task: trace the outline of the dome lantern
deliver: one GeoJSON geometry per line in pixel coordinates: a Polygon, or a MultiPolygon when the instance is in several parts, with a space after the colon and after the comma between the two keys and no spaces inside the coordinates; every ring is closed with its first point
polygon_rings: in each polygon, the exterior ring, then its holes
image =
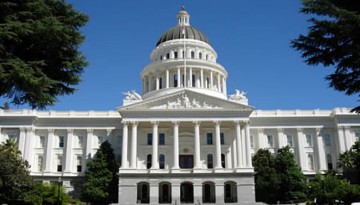
{"type": "Polygon", "coordinates": [[[189,18],[190,20],[190,15],[188,13],[185,9],[184,6],[182,6],[180,11],[179,12],[177,16],[178,21],[178,25],[181,26],[188,26],[190,25],[189,18]]]}

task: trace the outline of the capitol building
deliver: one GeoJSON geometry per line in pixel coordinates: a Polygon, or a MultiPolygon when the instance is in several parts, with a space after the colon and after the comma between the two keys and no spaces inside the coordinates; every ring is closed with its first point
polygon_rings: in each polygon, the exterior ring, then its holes
{"type": "Polygon", "coordinates": [[[177,25],[164,32],[160,37],[150,55],[151,61],[141,72],[142,92],[130,91],[126,93],[121,107],[108,111],[47,111],[25,110],[0,110],[0,143],[10,138],[16,139],[23,158],[31,164],[31,174],[37,181],[54,182],[61,178],[67,191],[75,193],[79,191],[87,169],[86,164],[94,155],[102,142],[109,141],[121,166],[119,170],[119,204],[232,204],[255,204],[254,169],[252,165],[252,156],[260,149],[266,149],[275,154],[279,148],[289,145],[294,153],[296,161],[305,175],[311,177],[318,173],[336,168],[339,154],[349,149],[360,136],[360,116],[351,112],[346,108],[335,108],[331,110],[257,110],[249,104],[245,93],[240,90],[228,92],[227,87],[228,73],[224,67],[217,62],[217,54],[204,33],[190,24],[190,15],[182,8],[177,15],[177,25]]]}

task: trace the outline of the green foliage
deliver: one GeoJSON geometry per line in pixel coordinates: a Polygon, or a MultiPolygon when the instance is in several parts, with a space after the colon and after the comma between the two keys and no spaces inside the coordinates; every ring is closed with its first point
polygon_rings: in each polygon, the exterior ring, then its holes
{"type": "Polygon", "coordinates": [[[313,204],[335,204],[340,203],[349,204],[352,202],[360,200],[360,185],[352,185],[346,180],[342,179],[338,176],[337,176],[335,172],[329,172],[324,175],[317,174],[314,181],[310,182],[309,185],[310,188],[308,194],[309,199],[315,203],[313,204]]]}
{"type": "Polygon", "coordinates": [[[340,154],[338,164],[337,163],[338,168],[342,169],[344,177],[348,179],[353,183],[360,183],[360,141],[356,141],[349,151],[346,151],[340,154]]]}
{"type": "Polygon", "coordinates": [[[279,151],[275,157],[267,150],[260,149],[253,157],[253,165],[256,173],[255,178],[256,200],[267,203],[277,203],[275,202],[288,203],[301,202],[306,200],[307,180],[294,160],[294,156],[289,146],[277,150],[279,151]]]}
{"type": "Polygon", "coordinates": [[[5,203],[16,203],[22,200],[25,193],[31,189],[33,185],[32,179],[29,174],[29,170],[30,166],[27,161],[21,158],[20,153],[14,140],[8,140],[0,146],[0,204],[5,203]]]}
{"type": "MultiPolygon", "coordinates": [[[[25,202],[35,205],[50,204],[56,204],[58,199],[58,192],[59,186],[56,184],[45,184],[38,182],[31,191],[27,193],[24,199],[25,202]]],[[[63,188],[64,187],[60,187],[60,200],[62,205],[71,204],[80,204],[80,202],[79,201],[72,198],[67,194],[65,192],[63,188]]]]}
{"type": "MultiPolygon", "coordinates": [[[[308,35],[301,35],[296,39],[291,42],[292,47],[301,52],[301,55],[305,60],[308,65],[316,65],[321,64],[327,67],[335,67],[335,72],[326,77],[330,86],[337,90],[344,92],[348,95],[359,94],[360,90],[360,5],[358,1],[350,0],[303,0],[303,7],[301,11],[306,14],[311,14],[313,17],[309,19],[311,25],[308,29],[308,35]]],[[[352,110],[360,113],[360,105],[352,110]]]]}
{"type": "Polygon", "coordinates": [[[275,168],[275,157],[267,150],[263,149],[259,149],[253,158],[253,164],[255,173],[256,171],[255,178],[255,182],[256,186],[255,187],[256,201],[259,201],[267,203],[276,203],[276,193],[277,187],[279,183],[278,182],[276,173],[275,168]]]}
{"type": "Polygon", "coordinates": [[[118,172],[119,166],[116,161],[110,143],[106,142],[102,143],[100,147],[96,153],[92,161],[87,162],[88,171],[86,173],[86,181],[83,185],[83,189],[82,196],[83,200],[87,202],[91,202],[95,204],[106,204],[118,201],[118,178],[117,174],[118,172]]]}
{"type": "Polygon", "coordinates": [[[84,39],[79,30],[88,20],[87,16],[73,9],[71,5],[62,0],[29,0],[25,1],[9,0],[2,0],[0,6],[0,96],[11,99],[11,103],[17,105],[28,104],[33,108],[37,108],[44,109],[47,105],[52,105],[56,102],[59,95],[72,94],[75,90],[74,86],[79,84],[80,80],[80,76],[87,63],[82,55],[78,50],[80,44],[84,39]]]}
{"type": "Polygon", "coordinates": [[[294,155],[291,151],[289,145],[278,150],[278,152],[275,161],[275,168],[278,178],[279,182],[278,197],[279,201],[283,203],[289,203],[303,201],[306,199],[307,183],[307,179],[303,174],[299,166],[295,163],[294,155]]]}

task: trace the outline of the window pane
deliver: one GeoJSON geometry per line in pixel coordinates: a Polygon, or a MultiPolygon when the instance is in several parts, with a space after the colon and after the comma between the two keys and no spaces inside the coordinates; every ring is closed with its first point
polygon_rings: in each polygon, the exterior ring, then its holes
{"type": "Polygon", "coordinates": [[[152,133],[148,133],[147,138],[147,143],[148,145],[152,145],[152,133]]]}
{"type": "Polygon", "coordinates": [[[225,140],[224,133],[220,133],[221,146],[222,145],[226,144],[225,143],[225,140]]]}
{"type": "Polygon", "coordinates": [[[160,133],[159,136],[159,145],[165,145],[165,134],[164,133],[160,133]]]}
{"type": "Polygon", "coordinates": [[[212,145],[213,143],[212,137],[212,133],[207,133],[207,143],[208,145],[212,145]]]}

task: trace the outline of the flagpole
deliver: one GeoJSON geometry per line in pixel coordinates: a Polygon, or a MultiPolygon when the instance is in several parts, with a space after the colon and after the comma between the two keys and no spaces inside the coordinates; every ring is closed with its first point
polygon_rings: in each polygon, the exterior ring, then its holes
{"type": "Polygon", "coordinates": [[[184,87],[188,87],[185,85],[187,85],[186,74],[186,39],[185,41],[186,37],[185,26],[184,24],[182,30],[183,35],[184,39],[183,37],[184,43],[183,41],[184,47],[184,57],[183,55],[184,59],[184,76],[183,81],[184,87]]]}

